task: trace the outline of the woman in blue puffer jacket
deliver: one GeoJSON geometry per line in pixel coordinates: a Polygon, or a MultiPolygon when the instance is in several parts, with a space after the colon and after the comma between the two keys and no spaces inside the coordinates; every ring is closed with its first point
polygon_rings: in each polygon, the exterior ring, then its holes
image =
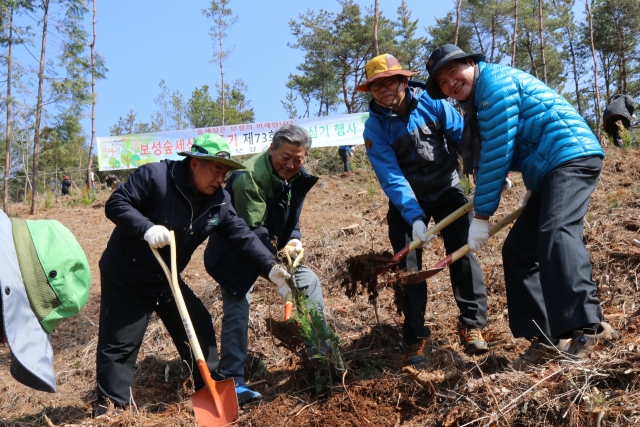
{"type": "Polygon", "coordinates": [[[510,364],[512,368],[522,370],[533,364],[543,363],[558,352],[552,346],[578,356],[584,356],[598,339],[611,337],[615,332],[605,323],[592,274],[589,255],[583,242],[583,222],[591,194],[595,188],[601,170],[604,153],[598,141],[583,119],[565,99],[533,76],[517,69],[484,62],[484,55],[468,55],[455,45],[444,45],[434,51],[429,58],[427,90],[432,99],[454,98],[459,101],[465,115],[465,127],[461,144],[463,158],[476,177],[475,216],[470,226],[468,242],[473,252],[479,251],[488,241],[489,219],[499,205],[501,190],[508,171],[521,171],[528,192],[525,198],[526,207],[510,231],[502,250],[510,325],[513,336],[530,338],[531,345],[525,354],[510,364]]]}

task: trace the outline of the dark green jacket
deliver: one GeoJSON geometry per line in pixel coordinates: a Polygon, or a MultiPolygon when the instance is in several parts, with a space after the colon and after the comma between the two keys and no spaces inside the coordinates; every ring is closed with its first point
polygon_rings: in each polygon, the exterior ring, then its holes
{"type": "MultiPolygon", "coordinates": [[[[253,157],[243,164],[247,169],[236,171],[230,176],[225,189],[229,192],[233,204],[239,217],[245,220],[252,230],[274,255],[286,245],[290,239],[301,238],[299,219],[306,195],[319,178],[309,175],[304,168],[289,181],[282,180],[274,173],[268,150],[253,157]],[[272,242],[277,242],[275,247],[272,242]]],[[[205,266],[209,274],[221,285],[239,299],[244,297],[259,275],[259,271],[255,270],[242,259],[238,253],[232,249],[222,240],[212,234],[205,251],[205,266]]]]}

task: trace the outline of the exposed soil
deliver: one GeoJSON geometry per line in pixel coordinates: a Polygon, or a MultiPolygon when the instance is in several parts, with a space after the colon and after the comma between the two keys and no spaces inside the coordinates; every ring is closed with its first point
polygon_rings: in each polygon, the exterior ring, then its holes
{"type": "MultiPolygon", "coordinates": [[[[640,335],[640,289],[638,283],[640,248],[630,242],[640,238],[640,150],[623,151],[608,147],[603,172],[585,220],[585,241],[592,257],[593,275],[607,320],[620,334],[616,340],[599,343],[589,358],[577,362],[561,358],[526,372],[510,372],[504,366],[528,348],[528,342],[510,336],[500,249],[510,226],[497,234],[479,256],[489,296],[489,323],[484,333],[491,350],[481,357],[466,356],[455,335],[458,310],[452,295],[447,269],[428,280],[429,300],[425,316],[437,345],[434,355],[421,366],[403,368],[402,316],[397,313],[397,294],[389,283],[392,272],[371,279],[371,264],[360,263],[361,275],[346,288],[342,286],[349,267],[346,262],[359,255],[391,253],[386,224],[387,200],[370,170],[323,177],[308,196],[301,221],[305,247],[303,263],[314,270],[322,280],[328,320],[341,338],[346,373],[329,377],[330,385],[317,393],[314,372],[302,367],[304,349],[292,324],[280,321],[285,308],[271,285],[261,279],[255,287],[249,327],[249,355],[246,368],[248,384],[263,394],[264,400],[243,406],[237,426],[484,426],[640,426],[640,335]]],[[[89,303],[77,317],[63,321],[51,335],[59,392],[52,394],[37,392],[19,384],[9,375],[9,348],[0,346],[0,426],[195,426],[195,421],[189,396],[192,391],[189,376],[161,322],[154,316],[139,354],[131,409],[92,420],[90,414],[95,395],[95,358],[100,292],[98,261],[114,225],[104,217],[104,205],[109,193],[104,192],[92,207],[80,208],[58,199],[49,209],[42,208],[36,218],[58,219],[73,232],[87,254],[93,274],[89,303]]],[[[201,246],[182,276],[209,308],[219,334],[222,313],[219,286],[205,273],[201,246]]],[[[499,220],[518,206],[525,190],[517,173],[514,188],[504,196],[494,219],[499,220]]],[[[422,258],[425,267],[435,264],[446,255],[441,239],[436,238],[422,258]]],[[[12,204],[10,214],[29,219],[27,205],[12,204]]]]}

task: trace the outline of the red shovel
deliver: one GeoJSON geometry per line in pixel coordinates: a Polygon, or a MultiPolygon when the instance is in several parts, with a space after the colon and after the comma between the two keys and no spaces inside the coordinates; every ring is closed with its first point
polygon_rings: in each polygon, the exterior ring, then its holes
{"type": "MultiPolygon", "coordinates": [[[[450,254],[431,268],[407,275],[401,279],[404,280],[409,284],[418,283],[431,277],[443,270],[447,266],[458,260],[467,254],[470,250],[469,245],[467,244],[450,254]]],[[[513,212],[491,227],[489,231],[489,236],[493,236],[508,224],[516,220],[525,208],[524,205],[513,212]]]]}
{"type": "MultiPolygon", "coordinates": [[[[424,235],[425,239],[439,232],[447,226],[473,209],[474,205],[473,199],[443,219],[438,223],[426,231],[424,235]]],[[[388,269],[393,267],[403,259],[411,252],[421,246],[423,241],[420,239],[416,239],[406,246],[394,255],[385,267],[382,267],[376,270],[376,274],[380,274],[388,269]]]]}
{"type": "MultiPolygon", "coordinates": [[[[437,224],[425,232],[425,239],[433,235],[438,233],[447,226],[467,213],[474,209],[474,201],[471,200],[443,219],[437,224]]],[[[416,239],[395,254],[385,267],[378,268],[375,272],[376,274],[380,274],[397,264],[408,255],[408,253],[416,249],[421,246],[423,240],[416,239]]],[[[506,179],[502,192],[504,193],[510,190],[512,186],[511,180],[506,179]]]]}
{"type": "Polygon", "coordinates": [[[213,381],[194,330],[179,286],[177,270],[175,237],[174,232],[170,230],[171,260],[171,272],[167,267],[165,263],[156,249],[151,248],[167,277],[182,320],[193,353],[200,373],[206,384],[203,388],[191,395],[192,402],[197,422],[199,427],[223,427],[235,421],[238,417],[238,404],[234,381],[232,378],[220,381],[213,381]]]}

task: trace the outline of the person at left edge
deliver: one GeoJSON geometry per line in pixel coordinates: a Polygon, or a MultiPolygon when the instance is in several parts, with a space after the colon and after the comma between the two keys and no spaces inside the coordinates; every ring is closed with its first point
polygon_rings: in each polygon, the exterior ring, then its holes
{"type": "MultiPolygon", "coordinates": [[[[195,390],[202,388],[204,383],[198,369],[193,369],[194,362],[183,325],[167,279],[149,246],[157,248],[168,266],[170,262],[169,230],[175,230],[178,274],[183,271],[196,248],[212,233],[221,237],[263,276],[268,278],[277,285],[279,294],[284,298],[290,290],[285,280],[290,277],[235,211],[231,204],[229,195],[221,186],[229,169],[242,169],[243,165],[231,159],[231,150],[223,138],[214,134],[205,134],[195,139],[191,151],[177,153],[188,157],[181,161],[164,160],[158,163],[150,163],[138,168],[128,181],[117,188],[105,205],[106,216],[117,224],[99,264],[101,275],[101,300],[99,334],[97,348],[97,404],[94,408],[94,417],[106,413],[109,402],[124,408],[130,400],[130,389],[133,385],[134,366],[151,314],[156,312],[168,331],[183,361],[192,366],[195,390]]],[[[214,380],[222,379],[217,370],[219,361],[212,319],[205,306],[183,280],[179,278],[181,290],[205,359],[214,380]]]]}
{"type": "Polygon", "coordinates": [[[11,219],[0,209],[0,309],[0,343],[5,342],[10,350],[10,374],[19,382],[38,391],[56,392],[56,380],[53,361],[53,351],[49,334],[54,330],[62,319],[77,315],[87,302],[91,279],[89,266],[85,254],[71,232],[56,220],[29,220],[11,219]]]}

